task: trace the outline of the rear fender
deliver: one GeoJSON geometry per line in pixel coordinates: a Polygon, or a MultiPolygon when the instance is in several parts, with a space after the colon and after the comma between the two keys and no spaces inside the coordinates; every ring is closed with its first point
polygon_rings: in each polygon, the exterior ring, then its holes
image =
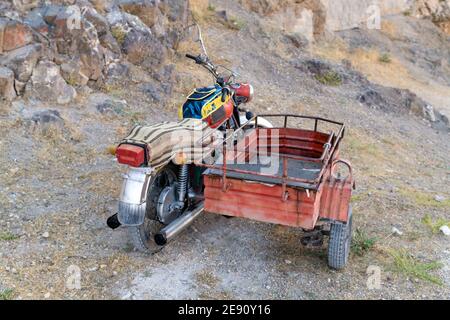
{"type": "Polygon", "coordinates": [[[125,226],[136,226],[141,225],[144,221],[146,209],[146,197],[149,184],[153,170],[150,168],[139,168],[129,167],[128,172],[122,177],[124,178],[120,195],[118,213],[118,219],[121,224],[125,226]]]}

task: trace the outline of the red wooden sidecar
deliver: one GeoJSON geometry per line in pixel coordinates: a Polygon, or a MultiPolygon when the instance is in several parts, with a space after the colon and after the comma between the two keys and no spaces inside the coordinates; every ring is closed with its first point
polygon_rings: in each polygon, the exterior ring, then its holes
{"type": "Polygon", "coordinates": [[[276,124],[274,128],[258,128],[258,116],[254,130],[237,131],[225,141],[222,156],[212,164],[204,165],[207,169],[204,174],[205,194],[205,210],[217,214],[240,217],[310,230],[329,224],[329,235],[328,264],[335,269],[341,269],[346,265],[350,249],[352,222],[350,200],[354,183],[350,163],[339,158],[339,147],[344,135],[345,128],[342,123],[317,117],[290,115],[261,115],[265,118],[274,119],[276,124]],[[307,129],[308,121],[312,127],[307,129]],[[302,122],[299,127],[296,122],[302,122]],[[342,171],[348,171],[342,176],[342,171]]]}

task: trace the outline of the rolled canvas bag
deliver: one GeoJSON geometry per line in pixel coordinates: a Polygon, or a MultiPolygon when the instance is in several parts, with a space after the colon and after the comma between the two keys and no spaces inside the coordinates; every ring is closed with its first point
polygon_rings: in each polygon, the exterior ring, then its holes
{"type": "Polygon", "coordinates": [[[209,128],[207,123],[199,119],[185,119],[178,122],[164,122],[149,126],[135,126],[131,131],[128,136],[123,139],[120,144],[132,144],[144,147],[147,153],[147,164],[152,167],[157,168],[166,164],[172,160],[178,153],[183,152],[187,157],[189,163],[201,162],[204,156],[212,150],[207,146],[212,140],[205,144],[204,139],[208,140],[208,137],[212,137],[213,129],[209,128]]]}

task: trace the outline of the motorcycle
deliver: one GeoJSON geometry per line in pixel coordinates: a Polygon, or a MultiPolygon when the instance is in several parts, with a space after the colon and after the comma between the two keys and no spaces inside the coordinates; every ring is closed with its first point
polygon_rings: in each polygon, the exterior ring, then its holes
{"type": "Polygon", "coordinates": [[[157,130],[157,136],[183,128],[186,119],[196,119],[208,128],[217,132],[240,129],[246,130],[257,127],[272,128],[272,124],[259,116],[256,123],[253,113],[240,107],[250,102],[254,94],[253,86],[248,83],[236,82],[237,74],[224,66],[214,64],[208,56],[198,27],[200,41],[203,53],[198,55],[186,54],[186,57],[203,67],[213,75],[214,86],[194,89],[178,112],[180,122],[173,124],[157,124],[149,129],[141,127],[133,129],[128,137],[122,141],[116,150],[116,158],[120,164],[128,165],[128,171],[124,176],[117,213],[108,218],[107,225],[111,228],[126,227],[133,245],[138,251],[157,252],[178,234],[193,222],[203,211],[203,193],[202,169],[177,157],[179,153],[166,159],[155,164],[156,159],[163,158],[164,148],[159,148],[161,141],[151,147],[135,138],[146,131],[146,138],[157,130]]]}

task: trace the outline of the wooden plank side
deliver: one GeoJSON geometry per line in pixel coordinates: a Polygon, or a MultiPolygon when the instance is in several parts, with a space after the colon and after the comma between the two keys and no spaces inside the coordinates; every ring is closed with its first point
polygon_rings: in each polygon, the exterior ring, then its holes
{"type": "Polygon", "coordinates": [[[289,189],[290,195],[286,202],[281,199],[281,186],[272,187],[259,184],[248,184],[240,180],[228,179],[231,180],[229,189],[224,193],[222,189],[221,179],[213,178],[205,176],[205,210],[210,212],[240,217],[248,218],[254,220],[304,228],[307,229],[312,229],[316,223],[319,210],[319,204],[315,199],[315,193],[311,191],[308,198],[306,191],[293,189],[289,189]]]}

